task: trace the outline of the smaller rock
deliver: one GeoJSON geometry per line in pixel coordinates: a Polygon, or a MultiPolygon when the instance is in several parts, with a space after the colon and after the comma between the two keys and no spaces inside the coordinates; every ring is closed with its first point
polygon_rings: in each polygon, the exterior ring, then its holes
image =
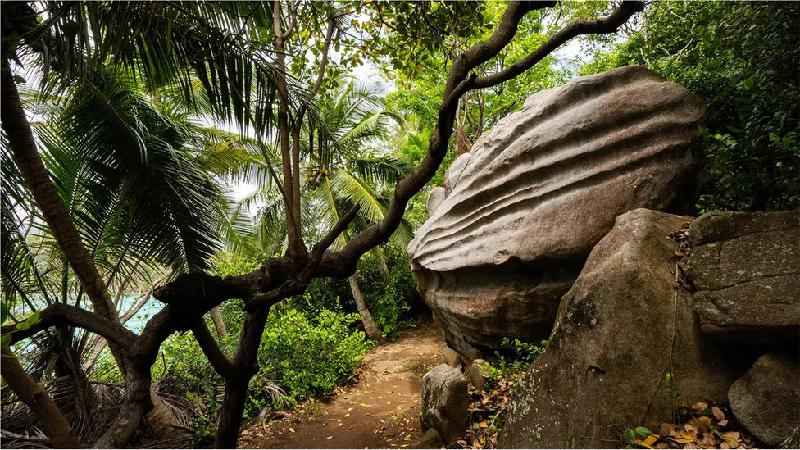
{"type": "Polygon", "coordinates": [[[458,368],[443,364],[433,368],[423,376],[422,391],[422,409],[421,422],[422,430],[435,429],[444,443],[451,444],[463,436],[467,425],[468,416],[467,411],[469,400],[467,394],[467,380],[458,368]]]}
{"type": "Polygon", "coordinates": [[[464,369],[464,374],[469,381],[477,391],[482,392],[485,384],[485,379],[481,372],[481,364],[484,361],[480,359],[476,359],[469,365],[464,369]]]}
{"type": "Polygon", "coordinates": [[[728,393],[732,412],[743,426],[755,436],[769,446],[775,447],[791,436],[800,422],[800,385],[797,381],[800,377],[800,362],[786,355],[775,353],[769,353],[759,358],[754,364],[747,374],[733,383],[728,393]]]}
{"type": "Polygon", "coordinates": [[[705,214],[691,224],[688,235],[692,246],[690,256],[682,264],[686,276],[696,291],[693,296],[693,305],[703,332],[720,338],[735,339],[749,343],[758,340],[771,344],[788,340],[796,349],[800,320],[800,275],[800,210],[761,213],[715,212],[705,214]]]}
{"type": "Polygon", "coordinates": [[[460,357],[459,353],[449,347],[445,347],[442,352],[445,360],[446,364],[452,367],[460,367],[460,357]]]}

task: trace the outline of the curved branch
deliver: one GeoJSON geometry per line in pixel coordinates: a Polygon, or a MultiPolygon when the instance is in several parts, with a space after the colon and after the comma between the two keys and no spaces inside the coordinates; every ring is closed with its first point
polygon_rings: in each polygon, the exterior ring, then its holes
{"type": "Polygon", "coordinates": [[[2,327],[2,334],[9,335],[12,344],[36,334],[52,326],[63,325],[69,325],[81,328],[99,335],[121,347],[129,345],[137,336],[132,332],[120,325],[92,312],[62,303],[56,303],[38,312],[38,319],[31,324],[21,323],[2,327]],[[23,328],[22,324],[27,324],[23,328]]]}
{"type": "Polygon", "coordinates": [[[583,21],[572,23],[554,35],[535,51],[516,63],[501,71],[475,80],[470,88],[477,89],[487,88],[514,78],[539,62],[566,42],[580,35],[591,34],[609,34],[614,32],[634,14],[643,9],[644,3],[640,1],[624,1],[611,15],[592,21],[583,21]]]}
{"type": "Polygon", "coordinates": [[[235,368],[232,363],[219,347],[216,341],[209,331],[204,321],[201,318],[192,329],[193,334],[203,352],[217,373],[226,379],[233,377],[235,372],[235,368]]]}
{"type": "Polygon", "coordinates": [[[370,227],[353,237],[340,252],[326,254],[322,264],[323,269],[336,276],[346,276],[351,274],[359,257],[377,245],[386,242],[400,224],[408,202],[434,175],[446,155],[460,98],[469,90],[474,82],[474,77],[470,75],[470,71],[494,57],[509,44],[516,34],[519,23],[528,12],[555,5],[555,1],[513,2],[509,4],[498,26],[488,39],[475,45],[468,49],[453,62],[439,111],[437,124],[430,138],[428,152],[425,158],[415,170],[401,180],[395,188],[394,195],[383,221],[370,227]]]}

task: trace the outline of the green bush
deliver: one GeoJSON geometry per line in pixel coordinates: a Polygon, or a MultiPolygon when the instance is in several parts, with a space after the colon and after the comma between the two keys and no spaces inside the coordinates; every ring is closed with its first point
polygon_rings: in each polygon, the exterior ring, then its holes
{"type": "Polygon", "coordinates": [[[357,314],[346,314],[324,310],[316,317],[310,318],[303,312],[291,307],[274,308],[270,315],[259,352],[260,375],[267,379],[272,379],[285,389],[289,398],[295,401],[318,395],[330,394],[335,386],[348,378],[359,365],[370,344],[363,332],[351,330],[351,325],[360,319],[357,314]]]}
{"type": "Polygon", "coordinates": [[[404,249],[394,245],[388,245],[382,249],[381,254],[363,258],[359,266],[359,280],[366,297],[373,318],[384,336],[390,336],[397,332],[407,320],[411,302],[416,295],[416,284],[410,268],[410,262],[404,249]],[[383,264],[378,258],[383,258],[383,264]]]}
{"type": "Polygon", "coordinates": [[[643,29],[610,51],[598,54],[593,62],[582,67],[581,74],[595,73],[628,64],[642,64],[669,79],[677,81],[704,99],[707,105],[706,121],[699,154],[705,165],[704,175],[701,179],[696,205],[699,212],[714,209],[751,210],[787,209],[800,207],[800,85],[796,71],[800,63],[800,4],[788,2],[700,2],[666,1],[655,2],[645,10],[643,29]]]}

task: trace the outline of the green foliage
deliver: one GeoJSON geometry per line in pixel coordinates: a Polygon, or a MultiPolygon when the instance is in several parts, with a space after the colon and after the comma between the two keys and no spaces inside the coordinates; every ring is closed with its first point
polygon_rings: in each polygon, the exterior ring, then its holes
{"type": "Polygon", "coordinates": [[[542,341],[538,344],[531,343],[517,338],[511,338],[505,337],[501,339],[499,349],[495,351],[490,365],[488,362],[480,369],[491,385],[499,380],[510,376],[525,369],[540,355],[545,351],[547,345],[547,341],[542,341]]]}
{"type": "Polygon", "coordinates": [[[646,11],[644,27],[627,41],[607,52],[597,55],[594,61],[580,69],[583,74],[594,73],[627,64],[644,64],[667,78],[677,81],[705,99],[707,105],[706,128],[701,147],[707,176],[701,184],[697,204],[699,210],[720,209],[746,210],[789,209],[800,206],[800,81],[796,75],[800,63],[800,5],[792,3],[718,2],[694,2],[670,1],[653,3],[646,11]]]}
{"type": "Polygon", "coordinates": [[[626,429],[623,434],[623,438],[624,442],[630,445],[633,445],[637,443],[637,439],[644,439],[652,434],[651,430],[646,427],[642,426],[638,426],[638,427],[626,429]]]}
{"type": "Polygon", "coordinates": [[[416,283],[410,269],[410,262],[404,249],[393,245],[387,245],[374,255],[366,255],[359,264],[359,280],[369,303],[370,310],[374,319],[384,336],[389,337],[396,333],[407,319],[407,314],[410,310],[410,304],[416,295],[416,283]]]}
{"type": "Polygon", "coordinates": [[[309,317],[304,313],[292,308],[272,308],[259,353],[260,374],[265,378],[275,380],[286,389],[289,398],[295,401],[313,396],[329,394],[337,384],[343,381],[353,374],[370,345],[362,331],[351,332],[350,326],[359,320],[358,314],[345,314],[324,310],[316,317],[309,317]]]}

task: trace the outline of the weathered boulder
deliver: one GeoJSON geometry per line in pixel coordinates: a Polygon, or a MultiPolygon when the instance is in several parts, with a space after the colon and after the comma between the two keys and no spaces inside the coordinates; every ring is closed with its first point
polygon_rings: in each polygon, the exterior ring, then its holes
{"type": "Polygon", "coordinates": [[[423,432],[432,429],[436,430],[441,440],[446,444],[451,444],[461,437],[465,433],[468,417],[467,410],[469,403],[469,398],[467,392],[467,381],[459,368],[452,367],[446,364],[442,364],[433,368],[423,376],[422,393],[422,402],[421,423],[423,432]]]}
{"type": "Polygon", "coordinates": [[[445,177],[445,199],[429,202],[436,207],[408,247],[421,292],[445,330],[447,341],[458,351],[475,358],[481,349],[495,347],[501,337],[544,338],[551,330],[561,296],[569,289],[591,249],[611,228],[617,215],[635,208],[669,209],[682,201],[683,188],[690,182],[692,162],[689,146],[697,134],[704,106],[683,87],[665,80],[642,67],[631,66],[593,76],[577,78],[564,86],[532,95],[521,110],[506,117],[479,138],[471,150],[454,161],[445,177]]]}
{"type": "Polygon", "coordinates": [[[688,234],[692,245],[691,254],[683,266],[688,279],[696,290],[694,294],[694,304],[703,332],[717,335],[773,338],[783,336],[797,338],[800,331],[800,210],[783,212],[757,213],[723,212],[706,214],[692,223],[688,234]]]}
{"type": "Polygon", "coordinates": [[[575,284],[563,298],[547,349],[535,361],[513,395],[507,423],[500,437],[499,447],[521,447],[604,448],[619,445],[625,429],[639,425],[658,429],[658,423],[671,421],[674,395],[679,404],[690,404],[699,399],[725,401],[729,385],[742,373],[727,366],[714,342],[705,342],[695,319],[690,297],[677,284],[678,244],[667,237],[692,219],[638,208],[619,216],[614,227],[593,249],[575,284]]]}
{"type": "Polygon", "coordinates": [[[800,426],[800,365],[797,359],[798,355],[791,357],[783,354],[769,353],[759,358],[748,373],[734,383],[728,393],[731,409],[739,422],[756,437],[769,446],[776,447],[792,435],[795,429],[800,426]]]}

